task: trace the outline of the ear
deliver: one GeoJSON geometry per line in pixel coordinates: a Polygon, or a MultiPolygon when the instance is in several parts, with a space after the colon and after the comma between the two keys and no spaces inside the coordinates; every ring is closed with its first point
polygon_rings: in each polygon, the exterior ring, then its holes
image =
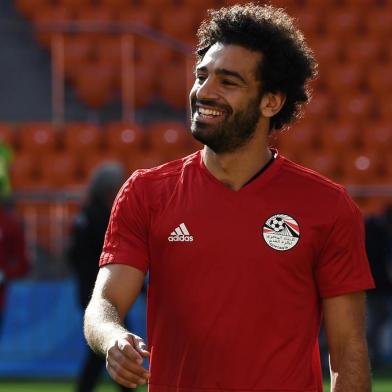
{"type": "Polygon", "coordinates": [[[286,99],[286,95],[284,93],[278,92],[276,93],[268,93],[264,94],[261,100],[260,104],[260,108],[261,114],[265,117],[270,118],[277,114],[281,109],[284,104],[286,99]]]}

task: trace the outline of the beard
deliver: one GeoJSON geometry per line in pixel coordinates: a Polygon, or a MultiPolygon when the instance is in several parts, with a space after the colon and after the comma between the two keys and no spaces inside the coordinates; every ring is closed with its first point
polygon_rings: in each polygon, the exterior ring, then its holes
{"type": "Polygon", "coordinates": [[[216,153],[227,153],[236,151],[247,143],[251,139],[255,132],[261,113],[259,108],[261,97],[259,96],[249,102],[245,109],[238,111],[234,113],[230,106],[222,105],[217,105],[214,101],[202,99],[197,101],[195,97],[191,99],[191,131],[194,138],[207,146],[216,153]],[[207,124],[193,120],[193,117],[197,109],[195,102],[216,108],[221,109],[225,111],[225,117],[221,123],[216,125],[207,124]]]}

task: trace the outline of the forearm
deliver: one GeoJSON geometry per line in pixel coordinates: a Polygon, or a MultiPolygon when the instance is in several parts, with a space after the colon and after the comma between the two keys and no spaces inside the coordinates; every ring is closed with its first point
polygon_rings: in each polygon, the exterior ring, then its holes
{"type": "Polygon", "coordinates": [[[330,358],[331,376],[331,392],[371,392],[371,378],[366,341],[363,339],[362,341],[349,344],[338,354],[340,355],[333,357],[332,354],[330,358]]]}
{"type": "Polygon", "coordinates": [[[84,331],[85,337],[90,347],[97,353],[105,355],[110,342],[121,335],[128,333],[124,326],[118,311],[116,307],[107,300],[102,298],[93,298],[85,311],[84,324],[84,331]]]}

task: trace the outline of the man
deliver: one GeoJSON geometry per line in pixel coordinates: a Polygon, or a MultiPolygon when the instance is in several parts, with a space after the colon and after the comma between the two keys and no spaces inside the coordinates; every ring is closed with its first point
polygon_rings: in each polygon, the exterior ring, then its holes
{"type": "Polygon", "coordinates": [[[368,298],[369,321],[368,326],[368,340],[370,348],[370,357],[373,368],[380,368],[384,365],[381,339],[383,330],[390,317],[390,305],[392,298],[392,278],[391,274],[392,264],[392,204],[388,204],[380,214],[371,216],[365,221],[366,244],[366,248],[371,268],[376,285],[376,290],[372,290],[368,298]]]}
{"type": "Polygon", "coordinates": [[[246,391],[282,391],[322,392],[319,354],[317,341],[322,312],[329,343],[333,392],[370,392],[370,380],[364,326],[364,290],[374,286],[364,250],[362,220],[358,210],[341,186],[291,162],[268,148],[269,131],[279,129],[297,116],[302,104],[309,100],[305,83],[315,75],[316,64],[300,33],[283,10],[250,4],[214,11],[199,29],[199,56],[196,68],[196,81],[190,94],[193,136],[205,145],[204,150],[154,169],[136,171],[121,189],[114,205],[100,261],[101,266],[92,298],[85,315],[85,334],[92,348],[106,355],[107,369],[115,381],[131,387],[148,382],[151,392],[246,391]],[[137,296],[147,269],[150,274],[148,298],[148,350],[141,339],[126,330],[120,322],[137,296]],[[142,361],[150,357],[150,371],[143,369],[142,361]]]}
{"type": "MultiPolygon", "coordinates": [[[[125,171],[121,164],[114,162],[105,162],[96,168],[92,173],[89,185],[86,201],[72,225],[68,250],[68,258],[77,278],[80,304],[83,310],[87,307],[98,271],[97,261],[102,249],[106,229],[109,221],[111,208],[115,197],[125,179],[125,171]]],[[[89,350],[78,378],[76,389],[79,392],[92,392],[98,383],[105,363],[104,358],[89,350]]],[[[126,387],[119,387],[123,391],[130,391],[126,387]]]]}
{"type": "Polygon", "coordinates": [[[7,284],[13,280],[24,277],[28,274],[30,267],[27,251],[24,230],[22,225],[15,211],[11,210],[8,205],[9,199],[5,199],[0,195],[0,334],[1,336],[2,324],[5,311],[6,300],[7,284]]]}

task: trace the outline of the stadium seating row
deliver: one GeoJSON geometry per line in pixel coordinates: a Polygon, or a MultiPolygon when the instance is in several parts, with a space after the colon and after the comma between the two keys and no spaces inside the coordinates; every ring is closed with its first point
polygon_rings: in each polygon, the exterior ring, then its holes
{"type": "MultiPolygon", "coordinates": [[[[193,146],[194,140],[190,135],[186,125],[180,122],[168,121],[162,121],[143,126],[137,123],[115,122],[100,126],[92,123],[69,123],[59,130],[50,123],[33,122],[21,124],[17,127],[6,123],[0,123],[0,139],[18,152],[36,155],[65,151],[76,155],[90,151],[101,151],[125,153],[147,149],[163,151],[164,153],[172,151],[181,151],[185,148],[193,146]]],[[[330,113],[322,101],[318,107],[310,106],[304,118],[295,124],[289,131],[280,133],[278,139],[278,145],[288,151],[295,153],[303,150],[332,151],[368,150],[380,152],[392,149],[392,123],[388,120],[375,120],[371,122],[363,122],[359,115],[357,121],[351,120],[338,121],[330,118],[330,113]]]]}
{"type": "MultiPolygon", "coordinates": [[[[139,124],[110,123],[103,128],[92,124],[76,123],[67,124],[64,129],[56,131],[50,124],[24,124],[15,132],[10,125],[2,124],[0,128],[0,137],[15,150],[15,158],[12,165],[12,182],[15,189],[53,188],[65,188],[85,182],[92,169],[104,160],[113,160],[122,161],[130,174],[134,169],[151,167],[188,154],[202,147],[189,134],[182,123],[171,122],[150,124],[144,131],[139,124]]],[[[277,146],[282,153],[292,159],[343,183],[364,184],[385,183],[392,182],[392,158],[389,152],[392,147],[392,132],[390,123],[374,123],[371,127],[365,128],[349,123],[319,123],[302,120],[291,129],[272,137],[271,144],[277,146]]]]}
{"type": "MultiPolygon", "coordinates": [[[[43,46],[50,47],[54,33],[40,30],[45,23],[54,24],[64,22],[92,22],[85,27],[89,32],[68,33],[63,36],[65,77],[73,86],[81,102],[94,109],[100,109],[118,97],[123,79],[122,74],[130,70],[121,69],[121,64],[131,55],[132,71],[134,83],[134,104],[136,108],[145,107],[160,98],[175,110],[184,110],[187,105],[187,92],[191,83],[190,63],[183,54],[150,39],[134,36],[134,52],[124,53],[123,36],[97,31],[97,27],[110,27],[110,21],[141,24],[152,27],[187,44],[194,45],[195,32],[208,7],[234,4],[239,1],[191,0],[143,0],[136,3],[128,0],[35,0],[15,0],[19,10],[35,24],[37,38],[43,46]]],[[[371,94],[350,101],[346,106],[354,108],[354,114],[361,113],[373,116],[375,97],[388,95],[392,85],[392,75],[389,71],[392,63],[392,49],[389,43],[392,25],[392,8],[388,1],[352,0],[323,2],[276,0],[272,4],[286,7],[297,19],[315,53],[320,66],[320,76],[314,84],[316,90],[322,90],[336,95],[366,93],[371,94]]],[[[336,105],[345,114],[345,105],[336,105]]]]}

